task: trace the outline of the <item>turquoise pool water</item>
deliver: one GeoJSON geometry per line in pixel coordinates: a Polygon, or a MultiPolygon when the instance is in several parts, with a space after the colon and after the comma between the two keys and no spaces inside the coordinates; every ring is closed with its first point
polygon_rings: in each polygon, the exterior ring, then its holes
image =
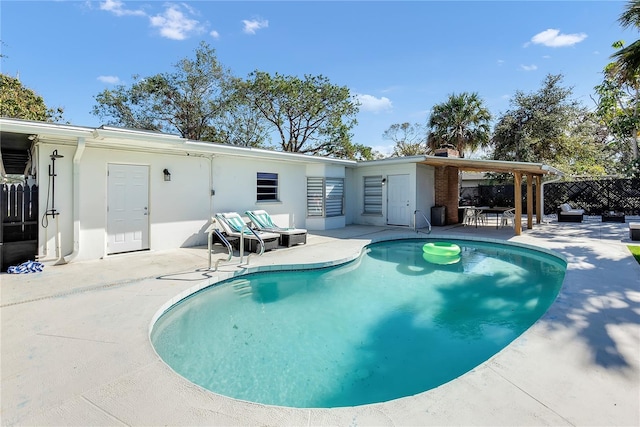
{"type": "Polygon", "coordinates": [[[422,246],[428,241],[415,239],[370,244],[357,260],[338,267],[312,270],[257,273],[233,279],[203,290],[176,304],[159,318],[151,331],[151,339],[160,357],[179,374],[207,389],[231,397],[261,403],[293,407],[343,407],[379,402],[416,394],[436,387],[454,379],[490,358],[532,325],[554,301],[563,281],[566,264],[558,258],[541,252],[505,245],[455,240],[461,248],[460,261],[450,264],[440,264],[424,260],[422,246]]]}

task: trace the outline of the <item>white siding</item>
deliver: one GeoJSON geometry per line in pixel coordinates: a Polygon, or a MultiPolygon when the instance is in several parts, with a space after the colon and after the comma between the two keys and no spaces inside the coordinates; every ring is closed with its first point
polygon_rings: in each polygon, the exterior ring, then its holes
{"type": "MultiPolygon", "coordinates": [[[[422,209],[417,206],[418,197],[423,197],[417,195],[417,167],[416,163],[405,163],[384,165],[380,163],[376,163],[369,166],[360,166],[353,169],[353,181],[350,186],[353,192],[353,197],[348,202],[349,209],[352,210],[350,216],[352,223],[357,224],[382,226],[387,225],[387,185],[382,186],[382,197],[383,205],[381,214],[364,214],[364,176],[382,176],[383,179],[391,175],[398,175],[409,174],[409,187],[410,203],[409,208],[412,213],[417,209],[422,209]]],[[[433,179],[429,185],[433,186],[433,179]]]]}

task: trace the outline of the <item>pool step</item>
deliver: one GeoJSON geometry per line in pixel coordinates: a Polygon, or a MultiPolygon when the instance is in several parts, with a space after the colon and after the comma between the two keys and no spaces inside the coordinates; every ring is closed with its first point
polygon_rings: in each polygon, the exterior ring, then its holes
{"type": "Polygon", "coordinates": [[[249,280],[243,279],[242,279],[234,281],[230,283],[236,293],[243,297],[246,296],[250,296],[252,293],[252,288],[250,284],[249,280]]]}

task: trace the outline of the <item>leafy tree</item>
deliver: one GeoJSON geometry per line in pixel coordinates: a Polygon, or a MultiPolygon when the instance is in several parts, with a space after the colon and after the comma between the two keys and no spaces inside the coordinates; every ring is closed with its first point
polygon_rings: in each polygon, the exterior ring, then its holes
{"type": "Polygon", "coordinates": [[[171,133],[179,133],[182,137],[194,140],[204,140],[225,142],[215,125],[228,106],[229,94],[231,87],[231,77],[229,71],[220,64],[215,55],[215,50],[203,42],[195,51],[195,59],[182,59],[175,66],[175,71],[170,73],[162,73],[143,78],[137,75],[133,76],[134,82],[129,88],[121,84],[112,90],[106,89],[95,97],[97,103],[91,112],[102,119],[108,120],[108,124],[119,126],[161,131],[171,133]]]}
{"type": "Polygon", "coordinates": [[[492,141],[494,148],[493,158],[497,160],[505,160],[529,162],[540,162],[553,165],[570,174],[602,174],[606,172],[605,164],[611,157],[613,153],[607,149],[606,138],[593,115],[575,100],[571,99],[572,89],[561,86],[563,75],[547,75],[541,88],[536,92],[528,94],[518,91],[510,101],[512,108],[501,116],[495,126],[492,141]]]}
{"type": "Polygon", "coordinates": [[[352,98],[347,87],[341,87],[330,83],[328,79],[322,76],[305,76],[303,80],[294,76],[284,76],[277,73],[273,76],[265,72],[254,71],[244,83],[242,87],[242,92],[248,104],[257,110],[269,124],[272,132],[279,137],[280,147],[283,151],[351,158],[371,155],[370,149],[361,145],[352,144],[350,131],[356,123],[355,115],[358,111],[358,105],[352,98]]]}
{"type": "Polygon", "coordinates": [[[392,124],[383,134],[383,139],[394,141],[395,145],[393,150],[392,157],[407,156],[426,154],[429,150],[426,141],[427,137],[425,127],[419,123],[413,124],[407,122],[400,124],[392,124]]]}
{"type": "Polygon", "coordinates": [[[48,108],[45,103],[43,98],[35,93],[34,91],[23,86],[19,80],[4,74],[0,74],[0,116],[5,117],[29,120],[51,122],[59,122],[63,120],[63,109],[59,107],[55,108],[48,108]]]}
{"type": "Polygon", "coordinates": [[[219,139],[227,143],[239,146],[262,147],[269,138],[268,129],[268,124],[262,115],[248,100],[243,91],[243,81],[234,78],[233,89],[228,98],[226,103],[227,107],[215,121],[217,134],[219,139]]]}
{"type": "Polygon", "coordinates": [[[478,94],[464,92],[458,95],[451,94],[446,102],[435,105],[432,109],[428,124],[430,131],[428,135],[428,146],[433,150],[442,147],[451,147],[456,149],[460,152],[460,156],[464,157],[465,152],[472,152],[480,148],[485,148],[489,144],[491,114],[478,94]]]}
{"type": "Polygon", "coordinates": [[[603,82],[595,87],[596,102],[596,113],[601,122],[609,129],[611,137],[610,144],[619,154],[619,160],[623,169],[631,167],[638,158],[638,135],[640,131],[640,79],[634,80],[622,79],[617,73],[617,67],[613,63],[606,65],[603,75],[603,82]]]}

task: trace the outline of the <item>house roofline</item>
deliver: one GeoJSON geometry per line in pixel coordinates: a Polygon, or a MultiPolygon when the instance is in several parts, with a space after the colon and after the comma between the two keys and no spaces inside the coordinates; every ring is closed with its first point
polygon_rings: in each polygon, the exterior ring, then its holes
{"type": "Polygon", "coordinates": [[[354,166],[357,162],[353,160],[349,160],[278,151],[259,148],[237,146],[218,143],[189,140],[176,135],[153,131],[106,126],[94,127],[89,127],[0,117],[0,131],[27,134],[34,134],[45,137],[70,138],[86,137],[87,146],[106,148],[113,148],[138,147],[146,149],[154,149],[176,153],[194,153],[204,155],[228,155],[287,161],[310,163],[332,164],[346,166],[354,166]]]}

